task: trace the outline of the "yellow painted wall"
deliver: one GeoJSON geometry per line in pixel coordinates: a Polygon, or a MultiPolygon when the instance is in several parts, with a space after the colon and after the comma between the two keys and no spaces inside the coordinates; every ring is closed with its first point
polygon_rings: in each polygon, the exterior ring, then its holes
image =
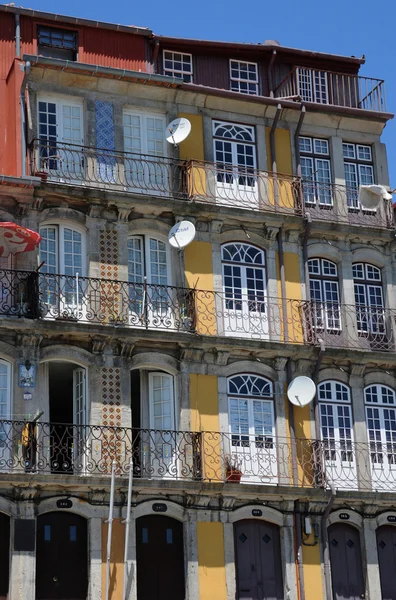
{"type": "Polygon", "coordinates": [[[203,120],[201,115],[196,115],[180,112],[177,116],[186,118],[190,121],[192,126],[190,135],[183,142],[179,144],[179,156],[181,160],[194,160],[188,171],[188,188],[190,196],[206,196],[206,172],[203,165],[199,165],[194,161],[204,161],[204,147],[203,124],[203,120]]]}
{"type": "Polygon", "coordinates": [[[188,287],[198,289],[194,296],[196,321],[195,326],[197,332],[203,335],[216,335],[216,321],[213,270],[212,253],[212,245],[208,242],[194,241],[185,248],[184,253],[186,283],[188,287]]]}
{"type": "Polygon", "coordinates": [[[222,523],[214,522],[197,522],[198,563],[199,589],[199,600],[226,600],[227,596],[225,569],[224,540],[224,529],[222,523]]]}
{"type": "Polygon", "coordinates": [[[203,476],[205,480],[218,481],[223,481],[225,472],[224,463],[224,454],[221,435],[220,434],[218,396],[218,381],[217,376],[213,375],[190,374],[190,403],[191,427],[192,431],[204,432],[201,438],[202,449],[201,453],[203,476]]]}
{"type": "MultiPolygon", "coordinates": [[[[302,293],[300,275],[300,269],[299,254],[290,252],[284,252],[284,263],[287,311],[289,341],[292,343],[303,343],[304,339],[303,336],[302,315],[298,301],[302,299],[302,293]]],[[[276,252],[276,267],[278,283],[279,310],[281,315],[283,314],[283,308],[281,300],[282,296],[282,291],[280,277],[279,255],[276,252]]]]}
{"type": "MultiPolygon", "coordinates": [[[[268,184],[269,203],[275,204],[275,185],[278,192],[279,202],[280,207],[294,208],[294,198],[292,180],[287,177],[282,177],[282,175],[293,176],[290,130],[277,128],[275,132],[275,143],[277,163],[277,172],[280,176],[275,179],[269,175],[268,184]]],[[[268,172],[272,172],[273,168],[273,159],[271,155],[270,144],[270,127],[266,127],[267,165],[268,172]]]]}
{"type": "MultiPolygon", "coordinates": [[[[110,560],[110,577],[109,600],[123,600],[124,555],[125,535],[125,525],[121,523],[120,519],[113,519],[112,544],[110,560]]],[[[106,588],[106,561],[108,524],[102,521],[102,600],[105,600],[106,588]]]]}
{"type": "MultiPolygon", "coordinates": [[[[305,596],[306,600],[322,600],[323,596],[322,589],[322,575],[320,553],[320,545],[316,544],[315,546],[302,546],[304,583],[305,589],[305,596]]],[[[313,535],[310,535],[307,541],[308,543],[312,544],[314,539],[313,535]]]]}

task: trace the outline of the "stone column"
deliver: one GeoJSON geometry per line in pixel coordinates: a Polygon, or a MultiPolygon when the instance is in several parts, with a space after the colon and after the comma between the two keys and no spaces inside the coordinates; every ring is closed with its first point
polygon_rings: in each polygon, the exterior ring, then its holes
{"type": "MultiPolygon", "coordinates": [[[[30,551],[16,551],[14,533],[15,520],[11,518],[11,548],[10,589],[9,600],[35,600],[36,568],[36,554],[34,549],[30,551]]],[[[25,506],[20,507],[21,514],[19,518],[29,520],[35,520],[34,509],[33,505],[30,504],[25,506]]]]}
{"type": "Polygon", "coordinates": [[[352,368],[349,383],[351,389],[352,403],[352,411],[354,424],[353,428],[354,436],[354,454],[356,462],[358,484],[360,489],[371,490],[371,483],[370,460],[367,434],[367,430],[363,391],[364,385],[363,375],[365,366],[355,365],[352,368]]]}
{"type": "Polygon", "coordinates": [[[90,556],[89,558],[90,562],[89,577],[88,600],[99,600],[102,596],[102,533],[101,529],[102,525],[102,519],[99,517],[92,517],[88,522],[90,556]]]}
{"type": "MultiPolygon", "coordinates": [[[[284,515],[284,523],[280,530],[281,554],[283,569],[284,591],[284,597],[290,600],[297,600],[298,596],[296,572],[294,546],[294,519],[293,514],[284,515]]],[[[293,509],[293,503],[290,503],[289,511],[293,509]]]]}
{"type": "Polygon", "coordinates": [[[199,597],[198,561],[197,534],[196,522],[197,518],[196,511],[191,509],[186,512],[186,520],[184,525],[185,545],[186,579],[186,600],[197,600],[199,597]]]}
{"type": "Polygon", "coordinates": [[[225,556],[226,583],[227,593],[227,600],[234,600],[236,596],[236,579],[235,556],[234,531],[234,527],[232,523],[225,522],[224,525],[224,534],[225,556]]]}
{"type": "Polygon", "coordinates": [[[136,544],[136,519],[134,516],[134,510],[133,506],[131,510],[130,521],[130,525],[128,547],[128,571],[127,590],[128,592],[126,596],[127,600],[137,600],[137,567],[136,544]]]}
{"type": "Polygon", "coordinates": [[[366,586],[368,593],[369,600],[381,600],[382,597],[381,592],[380,578],[378,562],[378,558],[376,534],[376,520],[372,519],[364,518],[363,523],[364,548],[362,548],[362,552],[363,556],[365,551],[365,560],[367,572],[366,581],[366,586]]]}

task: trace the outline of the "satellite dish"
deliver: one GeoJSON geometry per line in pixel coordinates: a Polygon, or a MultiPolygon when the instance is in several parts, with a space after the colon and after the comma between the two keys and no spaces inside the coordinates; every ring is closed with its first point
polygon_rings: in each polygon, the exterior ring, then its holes
{"type": "Polygon", "coordinates": [[[314,398],[316,393],[316,386],[312,379],[306,376],[298,376],[291,381],[288,387],[287,391],[287,395],[290,402],[296,406],[301,407],[308,405],[314,398]]]}
{"type": "Polygon", "coordinates": [[[183,248],[193,241],[196,232],[194,224],[189,221],[181,221],[173,226],[170,231],[168,236],[168,240],[171,246],[179,249],[183,248]]]}
{"type": "Polygon", "coordinates": [[[188,119],[184,118],[177,118],[167,125],[165,132],[166,141],[176,146],[187,138],[190,133],[191,129],[191,123],[188,119]]]}
{"type": "Polygon", "coordinates": [[[378,185],[360,185],[359,190],[358,199],[361,206],[365,209],[376,209],[382,200],[392,200],[392,196],[384,186],[378,185]]]}

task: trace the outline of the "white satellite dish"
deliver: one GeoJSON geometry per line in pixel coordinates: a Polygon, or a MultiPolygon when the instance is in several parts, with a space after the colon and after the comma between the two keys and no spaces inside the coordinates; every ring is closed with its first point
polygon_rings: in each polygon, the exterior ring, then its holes
{"type": "Polygon", "coordinates": [[[176,146],[187,138],[191,131],[191,123],[188,119],[184,118],[177,118],[167,125],[165,132],[166,141],[176,146]]]}
{"type": "Polygon", "coordinates": [[[287,395],[290,402],[295,405],[299,407],[303,407],[307,405],[314,399],[316,392],[316,386],[312,379],[306,376],[298,376],[291,381],[288,387],[287,391],[287,395]]]}
{"type": "Polygon", "coordinates": [[[384,186],[380,185],[376,185],[360,185],[359,190],[358,199],[361,206],[365,209],[376,209],[382,200],[392,200],[392,196],[384,186]]]}
{"type": "Polygon", "coordinates": [[[194,224],[189,221],[181,221],[173,226],[170,231],[168,235],[168,240],[171,246],[179,249],[183,248],[193,241],[195,237],[196,232],[194,224]]]}

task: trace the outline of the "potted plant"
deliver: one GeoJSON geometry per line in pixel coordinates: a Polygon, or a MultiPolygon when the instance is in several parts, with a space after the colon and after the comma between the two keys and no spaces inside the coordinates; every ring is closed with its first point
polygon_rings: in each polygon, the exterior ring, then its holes
{"type": "Polygon", "coordinates": [[[239,483],[243,474],[239,467],[239,465],[237,461],[229,456],[227,456],[225,460],[226,477],[226,481],[232,483],[239,483]]]}

